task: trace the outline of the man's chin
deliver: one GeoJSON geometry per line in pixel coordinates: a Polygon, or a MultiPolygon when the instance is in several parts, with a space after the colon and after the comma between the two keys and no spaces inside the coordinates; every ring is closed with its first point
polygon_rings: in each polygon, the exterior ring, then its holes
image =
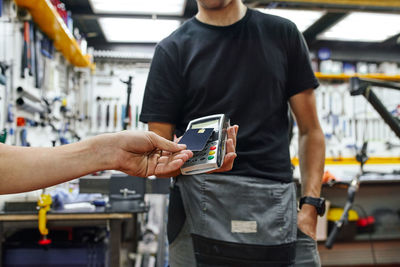
{"type": "Polygon", "coordinates": [[[226,6],[230,4],[231,0],[197,0],[202,7],[206,9],[213,10],[217,10],[225,8],[226,6]]]}

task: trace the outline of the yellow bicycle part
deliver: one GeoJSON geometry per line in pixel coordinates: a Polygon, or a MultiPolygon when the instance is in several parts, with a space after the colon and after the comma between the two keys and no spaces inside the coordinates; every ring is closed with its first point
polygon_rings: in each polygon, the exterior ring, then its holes
{"type": "Polygon", "coordinates": [[[47,216],[46,218],[47,213],[50,209],[50,207],[52,203],[52,199],[50,195],[48,194],[42,194],[38,201],[39,212],[38,219],[38,227],[40,232],[43,236],[47,236],[49,232],[46,226],[47,222],[47,216]]]}

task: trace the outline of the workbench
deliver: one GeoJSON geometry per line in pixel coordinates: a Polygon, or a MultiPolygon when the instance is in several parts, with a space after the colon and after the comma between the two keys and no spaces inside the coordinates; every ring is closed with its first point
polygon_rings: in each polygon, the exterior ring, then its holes
{"type": "MultiPolygon", "coordinates": [[[[51,232],[51,227],[67,226],[71,227],[94,226],[107,227],[109,230],[108,266],[116,267],[120,265],[120,257],[122,226],[122,221],[133,220],[135,226],[137,222],[137,214],[146,211],[144,210],[128,213],[101,212],[79,213],[68,213],[64,212],[50,213],[47,216],[47,225],[51,232]]],[[[9,229],[13,229],[36,228],[38,221],[38,214],[30,214],[0,213],[0,267],[2,266],[3,260],[2,254],[3,250],[2,246],[4,233],[9,229]]],[[[137,240],[137,236],[135,236],[133,240],[137,240]]]]}

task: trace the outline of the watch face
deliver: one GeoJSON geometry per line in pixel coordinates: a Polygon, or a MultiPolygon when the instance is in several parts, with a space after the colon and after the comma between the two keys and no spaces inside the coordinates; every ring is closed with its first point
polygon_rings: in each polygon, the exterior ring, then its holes
{"type": "Polygon", "coordinates": [[[317,210],[318,211],[318,215],[323,216],[325,213],[326,206],[325,205],[325,199],[323,198],[318,199],[320,200],[319,207],[317,210]]]}

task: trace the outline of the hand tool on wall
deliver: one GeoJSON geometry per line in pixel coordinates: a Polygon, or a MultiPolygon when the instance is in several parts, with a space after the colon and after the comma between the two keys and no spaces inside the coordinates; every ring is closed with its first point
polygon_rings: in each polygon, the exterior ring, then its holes
{"type": "Polygon", "coordinates": [[[5,62],[0,62],[0,85],[5,85],[0,87],[0,129],[5,127],[6,122],[7,110],[8,94],[7,89],[8,91],[7,82],[6,71],[10,66],[4,63],[5,62]]]}
{"type": "Polygon", "coordinates": [[[135,112],[135,126],[136,130],[138,128],[139,118],[139,109],[138,105],[136,105],[135,112]]]}
{"type": "Polygon", "coordinates": [[[97,120],[97,128],[100,129],[101,125],[102,114],[101,99],[99,96],[96,98],[97,104],[97,112],[96,116],[97,120]]]}
{"type": "Polygon", "coordinates": [[[48,37],[44,36],[43,36],[40,42],[40,48],[41,54],[50,59],[52,59],[54,54],[54,48],[53,43],[48,37]]]}
{"type": "Polygon", "coordinates": [[[123,105],[121,107],[121,116],[120,118],[122,127],[123,127],[125,118],[126,107],[127,106],[123,105]]]}
{"type": "Polygon", "coordinates": [[[0,62],[0,84],[5,85],[6,85],[7,81],[6,76],[6,72],[7,70],[10,66],[3,62],[0,62]]]}
{"type": "Polygon", "coordinates": [[[30,58],[27,58],[30,60],[29,65],[30,66],[29,71],[29,75],[32,77],[35,71],[35,61],[34,54],[35,56],[34,45],[34,26],[32,21],[30,22],[29,23],[29,42],[28,46],[30,58]]]}
{"type": "Polygon", "coordinates": [[[28,21],[25,21],[24,24],[24,35],[23,33],[24,38],[23,47],[23,51],[21,59],[21,78],[25,78],[25,69],[28,68],[30,73],[31,73],[31,51],[29,46],[30,42],[30,25],[28,21]]]}
{"type": "Polygon", "coordinates": [[[130,104],[127,111],[129,112],[128,115],[128,126],[130,126],[131,128],[132,124],[132,108],[130,104]]]}
{"type": "Polygon", "coordinates": [[[110,104],[107,104],[106,109],[106,128],[110,127],[109,126],[110,116],[110,104]]]}
{"type": "Polygon", "coordinates": [[[29,142],[27,140],[27,132],[26,128],[23,128],[22,130],[21,128],[20,135],[21,146],[28,147],[30,146],[29,142]]]}
{"type": "Polygon", "coordinates": [[[342,119],[342,127],[341,131],[342,137],[347,137],[347,121],[346,119],[342,119]]]}
{"type": "Polygon", "coordinates": [[[394,144],[388,141],[388,142],[385,143],[386,149],[388,150],[397,149],[395,148],[400,148],[400,145],[394,144]]]}
{"type": "Polygon", "coordinates": [[[51,243],[51,240],[47,238],[49,231],[46,225],[47,225],[47,213],[50,209],[50,207],[52,203],[52,199],[50,195],[48,194],[41,194],[37,204],[38,204],[39,211],[38,218],[38,227],[39,231],[42,236],[38,243],[41,245],[47,245],[51,243]]]}
{"type": "Polygon", "coordinates": [[[338,126],[339,121],[339,117],[337,115],[331,114],[330,118],[331,116],[332,131],[332,135],[337,137],[336,127],[338,126]]]}
{"type": "Polygon", "coordinates": [[[126,84],[127,86],[127,101],[125,114],[123,126],[123,129],[126,130],[130,124],[131,120],[130,103],[130,98],[132,90],[132,76],[129,76],[127,81],[125,81],[121,80],[121,82],[126,84]]]}
{"type": "Polygon", "coordinates": [[[332,96],[332,92],[330,91],[329,90],[327,94],[328,96],[328,103],[329,107],[327,108],[329,108],[328,112],[324,117],[325,120],[328,125],[331,124],[331,117],[333,113],[332,110],[332,100],[333,102],[332,96]]]}
{"type": "Polygon", "coordinates": [[[0,85],[6,85],[6,77],[0,73],[0,85]]]}
{"type": "Polygon", "coordinates": [[[352,137],[353,131],[352,127],[353,127],[352,123],[352,119],[349,119],[348,121],[349,135],[347,136],[352,137]]]}
{"type": "Polygon", "coordinates": [[[32,44],[34,62],[33,65],[35,72],[34,70],[35,83],[35,87],[39,89],[40,87],[39,68],[38,48],[38,41],[36,28],[33,23],[32,25],[33,37],[33,46],[32,44]]]}
{"type": "Polygon", "coordinates": [[[113,126],[115,130],[117,128],[118,116],[118,107],[117,103],[115,103],[114,107],[113,122],[113,126]]]}
{"type": "Polygon", "coordinates": [[[27,131],[25,127],[26,127],[26,121],[24,117],[17,117],[16,120],[16,125],[17,127],[16,132],[16,136],[15,145],[18,145],[26,147],[30,146],[29,142],[27,140],[27,131]]]}

